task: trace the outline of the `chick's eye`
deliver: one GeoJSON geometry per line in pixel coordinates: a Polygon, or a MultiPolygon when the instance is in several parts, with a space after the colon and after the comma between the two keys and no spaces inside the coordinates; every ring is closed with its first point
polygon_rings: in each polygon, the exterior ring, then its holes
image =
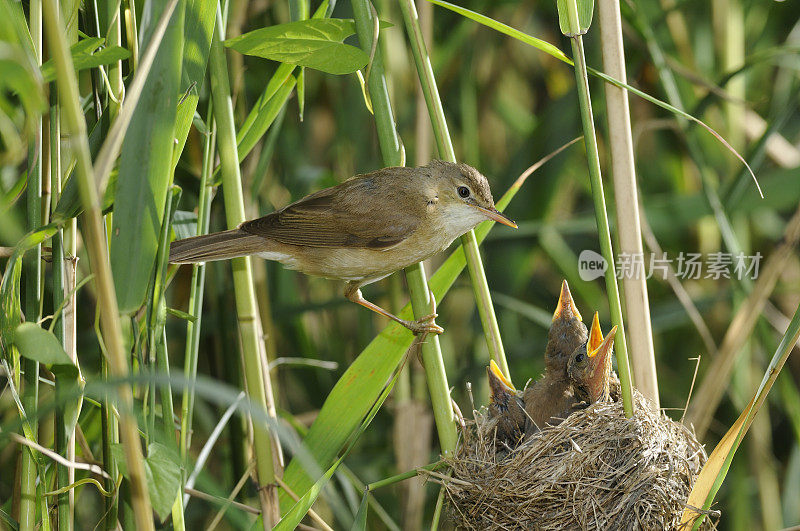
{"type": "Polygon", "coordinates": [[[584,354],[583,353],[579,353],[575,358],[576,362],[582,362],[584,358],[584,354]]]}
{"type": "Polygon", "coordinates": [[[464,186],[460,186],[456,189],[458,193],[461,198],[466,198],[470,196],[470,192],[468,188],[464,186]]]}

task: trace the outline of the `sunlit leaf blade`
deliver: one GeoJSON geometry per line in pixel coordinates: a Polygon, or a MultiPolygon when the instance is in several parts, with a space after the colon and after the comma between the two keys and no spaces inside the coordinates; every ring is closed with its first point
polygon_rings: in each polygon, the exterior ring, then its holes
{"type": "MultiPolygon", "coordinates": [[[[126,59],[130,57],[130,51],[124,48],[117,46],[103,47],[105,39],[94,37],[90,37],[81,40],[71,47],[72,60],[76,71],[82,70],[108,64],[126,59]]],[[[55,81],[55,68],[52,59],[42,65],[41,70],[43,78],[47,82],[55,81]]]]}
{"type": "MultiPolygon", "coordinates": [[[[276,115],[287,101],[296,80],[292,75],[295,66],[290,64],[282,63],[277,68],[242,125],[237,130],[237,149],[239,160],[242,162],[265,133],[274,120],[276,115]],[[272,99],[280,89],[281,93],[277,99],[272,99]]],[[[329,4],[328,0],[324,0],[313,14],[312,19],[322,19],[326,16],[329,4]]],[[[214,182],[219,182],[218,176],[214,182]]]]}
{"type": "Polygon", "coordinates": [[[368,61],[368,57],[361,49],[342,43],[344,39],[355,33],[355,26],[352,20],[334,19],[311,19],[282,24],[258,29],[226,41],[225,45],[243,54],[256,56],[288,64],[308,67],[332,74],[348,74],[364,67],[368,61]]]}
{"type": "MultiPolygon", "coordinates": [[[[734,424],[726,433],[713,451],[703,468],[690,494],[687,504],[693,507],[708,509],[726,476],[736,451],[746,433],[764,402],[774,382],[781,370],[790,352],[800,337],[800,307],[799,305],[774,355],[754,396],[734,424]]],[[[696,528],[701,522],[698,513],[687,508],[682,515],[682,524],[694,522],[696,528]]]]}
{"type": "Polygon", "coordinates": [[[111,263],[120,312],[133,312],[143,304],[154,264],[167,190],[171,179],[174,130],[182,61],[183,39],[183,3],[179,3],[172,16],[130,123],[122,147],[118,180],[115,192],[115,202],[111,242],[111,263]]]}
{"type": "Polygon", "coordinates": [[[322,490],[353,447],[355,442],[370,424],[392,390],[400,373],[396,371],[390,382],[383,386],[380,394],[375,401],[371,403],[366,417],[362,420],[354,437],[350,439],[348,447],[334,463],[292,507],[275,527],[275,531],[289,531],[295,529],[313,505],[322,490]]]}
{"type": "Polygon", "coordinates": [[[242,137],[238,144],[238,151],[240,160],[243,160],[247,153],[249,153],[258,141],[272,124],[287,101],[296,84],[296,78],[290,74],[287,79],[279,87],[271,98],[258,108],[258,113],[253,115],[254,119],[253,124],[242,137]]]}
{"type": "Polygon", "coordinates": [[[504,34],[514,38],[532,46],[568,64],[572,64],[572,60],[567,56],[556,46],[548,42],[529,35],[525,33],[484,15],[442,0],[427,0],[432,3],[438,5],[504,34]]]}

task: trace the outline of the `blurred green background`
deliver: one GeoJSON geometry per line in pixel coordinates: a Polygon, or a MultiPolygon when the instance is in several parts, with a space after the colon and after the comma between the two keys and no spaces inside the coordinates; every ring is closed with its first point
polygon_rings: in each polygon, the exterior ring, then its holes
{"type": "MultiPolygon", "coordinates": [[[[750,163],[765,193],[762,200],[744,166],[712,135],[632,95],[630,103],[642,218],[646,223],[646,258],[654,240],[676,263],[680,253],[730,252],[731,234],[745,255],[762,254],[762,268],[782,241],[791,242],[776,282],[751,334],[734,354],[736,359],[723,400],[702,440],[710,451],[750,400],[800,298],[800,262],[795,239],[786,238],[787,227],[800,206],[800,118],[798,111],[800,7],[796,2],[724,0],[702,2],[646,1],[621,3],[629,84],[684,110],[712,126],[750,163]],[[729,221],[732,234],[720,229],[720,214],[729,221]]],[[[488,177],[496,199],[531,165],[582,133],[572,68],[549,56],[454,13],[421,1],[418,6],[422,22],[432,22],[431,57],[457,158],[480,169],[488,177]]],[[[611,326],[603,278],[587,282],[579,278],[577,257],[583,249],[599,251],[584,145],[576,143],[532,174],[506,211],[520,229],[495,228],[480,247],[514,384],[520,387],[543,371],[543,345],[562,279],[567,279],[585,320],[597,309],[604,330],[611,326]]],[[[241,163],[247,218],[264,215],[316,190],[383,166],[374,125],[356,75],[335,76],[305,69],[302,114],[296,90],[265,137],[241,163]]],[[[345,369],[387,322],[343,299],[341,283],[301,275],[258,259],[253,263],[267,332],[278,413],[298,427],[308,426],[345,369]],[[298,364],[284,358],[306,358],[335,364],[298,364]]],[[[776,529],[800,525],[800,357],[793,351],[766,408],[761,411],[717,499],[723,529],[776,529]]],[[[699,355],[701,359],[695,388],[718,375],[707,371],[752,283],[731,279],[678,279],[703,323],[694,320],[670,284],[657,275],[647,281],[662,409],[674,419],[681,419],[699,355]]],[[[391,396],[345,461],[350,473],[367,483],[437,460],[439,453],[420,362],[414,357],[391,396]]],[[[462,274],[438,310],[437,322],[447,330],[440,338],[452,395],[465,417],[487,401],[487,350],[467,274],[462,274]]],[[[385,0],[374,1],[380,19],[395,24],[380,34],[392,102],[408,165],[423,164],[437,155],[424,108],[420,114],[417,76],[398,6],[385,0]]],[[[239,354],[229,264],[217,262],[208,265],[198,372],[240,388],[239,354]]],[[[559,33],[555,2],[469,1],[460,4],[569,51],[569,41],[559,33]]],[[[374,492],[396,526],[414,529],[431,518],[438,485],[408,482],[374,492]],[[408,502],[409,490],[423,493],[422,501],[408,502]]],[[[278,63],[228,51],[235,121],[241,125],[278,63]]],[[[245,470],[241,420],[225,431],[198,483],[228,493],[245,470]]],[[[231,1],[227,37],[290,20],[302,2],[231,1]]],[[[177,167],[175,182],[182,190],[180,211],[196,210],[204,135],[193,127],[177,167]]],[[[0,246],[13,247],[24,232],[25,203],[9,196],[26,163],[4,164],[0,178],[4,198],[0,246]]],[[[83,372],[89,379],[100,371],[100,353],[94,329],[92,284],[78,293],[78,348],[83,372]]],[[[614,205],[602,82],[590,79],[614,243],[614,211],[631,205],[614,205]]],[[[331,485],[345,505],[331,515],[329,492],[316,507],[335,528],[348,527],[362,494],[340,472],[331,485]]],[[[390,309],[408,301],[403,275],[366,287],[364,296],[390,309]]],[[[197,400],[192,454],[196,454],[225,409],[197,400]]],[[[9,443],[0,453],[0,503],[12,496],[17,447],[9,443]]],[[[172,365],[183,368],[185,321],[169,317],[166,330],[172,365]]],[[[76,518],[79,528],[93,528],[103,501],[84,487],[76,518]]],[[[186,310],[191,269],[181,268],[170,284],[168,306],[186,310]]],[[[194,499],[186,511],[187,525],[207,525],[217,506],[194,499]]],[[[584,38],[588,65],[603,70],[596,23],[584,38]]],[[[80,425],[93,445],[100,429],[97,410],[84,408],[80,425]]],[[[224,207],[219,197],[212,206],[211,230],[225,229],[224,207]]],[[[10,423],[17,413],[6,391],[0,398],[0,416],[10,423]]],[[[206,117],[208,82],[199,87],[198,122],[206,117]]],[[[338,2],[332,17],[353,18],[350,3],[338,2]]],[[[92,89],[89,69],[80,78],[84,96],[92,89]]],[[[368,528],[383,528],[387,523],[371,512],[368,528]]],[[[445,252],[425,265],[430,273],[445,259],[445,252]]],[[[89,274],[89,260],[79,261],[79,278],[89,274]]],[[[230,519],[223,524],[237,528],[243,520],[230,519]]],[[[79,26],[89,23],[83,6],[79,26]]]]}

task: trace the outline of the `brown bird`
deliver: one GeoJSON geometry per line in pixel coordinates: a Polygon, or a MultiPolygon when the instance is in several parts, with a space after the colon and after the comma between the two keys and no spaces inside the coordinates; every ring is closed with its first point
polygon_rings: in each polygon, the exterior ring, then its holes
{"type": "Polygon", "coordinates": [[[511,382],[504,376],[495,362],[491,360],[487,372],[490,390],[490,401],[488,409],[489,420],[494,423],[495,433],[495,439],[498,446],[502,445],[512,449],[522,438],[526,424],[527,418],[524,408],[522,398],[511,382]]]}
{"type": "Polygon", "coordinates": [[[587,342],[588,334],[586,326],[582,323],[581,316],[572,297],[566,280],[564,279],[558,303],[548,335],[548,340],[545,350],[545,371],[542,378],[527,387],[523,394],[525,410],[529,420],[526,431],[532,433],[543,427],[546,422],[558,422],[556,416],[571,407],[575,400],[572,394],[567,371],[567,365],[571,354],[581,345],[587,342]]]}
{"type": "Polygon", "coordinates": [[[610,386],[612,362],[611,354],[617,328],[615,325],[604,339],[601,331],[597,312],[595,314],[588,342],[577,348],[570,359],[568,365],[568,374],[572,387],[575,400],[589,404],[599,401],[608,401],[610,397],[610,386]]]}
{"type": "Polygon", "coordinates": [[[242,223],[235,229],[171,242],[169,261],[173,263],[194,263],[252,255],[280,262],[286,267],[306,274],[347,281],[345,296],[350,300],[398,322],[416,333],[425,332],[441,333],[443,329],[434,323],[435,314],[415,321],[403,320],[363,298],[360,288],[446,249],[454,240],[485,220],[492,220],[516,228],[516,224],[496,210],[488,182],[479,171],[465,164],[434,160],[422,168],[390,167],[354,177],[336,186],[319,191],[266,216],[242,223]]]}

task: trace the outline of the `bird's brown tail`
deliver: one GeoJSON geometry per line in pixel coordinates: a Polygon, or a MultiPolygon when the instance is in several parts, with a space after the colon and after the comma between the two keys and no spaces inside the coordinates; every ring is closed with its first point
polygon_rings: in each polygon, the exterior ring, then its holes
{"type": "Polygon", "coordinates": [[[250,255],[266,250],[265,239],[248,233],[239,229],[230,230],[173,241],[170,246],[169,262],[181,264],[220,260],[250,255]]]}

